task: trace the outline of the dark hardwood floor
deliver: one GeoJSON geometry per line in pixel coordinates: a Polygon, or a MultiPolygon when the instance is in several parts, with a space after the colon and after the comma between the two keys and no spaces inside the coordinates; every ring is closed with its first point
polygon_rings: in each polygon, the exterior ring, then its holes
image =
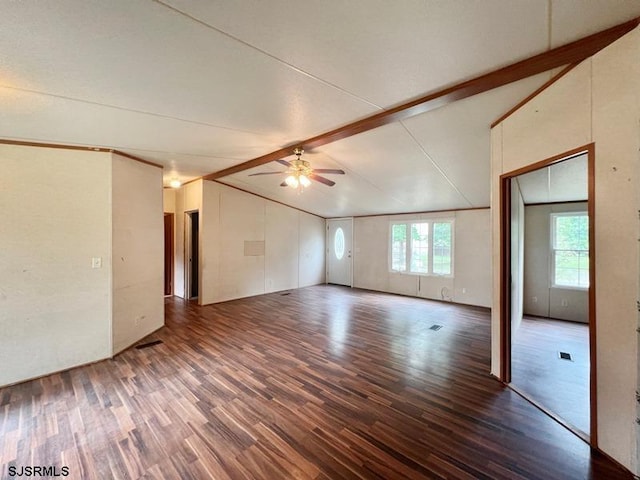
{"type": "Polygon", "coordinates": [[[590,419],[589,374],[589,328],[587,324],[559,320],[524,317],[521,325],[512,341],[512,384],[521,391],[572,426],[588,435],[590,419]],[[571,360],[559,359],[559,352],[571,353],[571,360]]]}
{"type": "Polygon", "coordinates": [[[158,478],[163,479],[345,479],[349,478],[386,479],[612,479],[633,478],[544,414],[489,376],[490,320],[486,310],[332,286],[319,286],[292,291],[287,296],[278,293],[202,307],[172,297],[166,300],[166,327],[146,339],[164,342],[144,349],[132,348],[109,360],[0,390],[0,478],[6,478],[9,466],[47,465],[68,466],[71,478],[90,479],[158,478]],[[443,326],[438,331],[429,328],[436,323],[443,326]]]}

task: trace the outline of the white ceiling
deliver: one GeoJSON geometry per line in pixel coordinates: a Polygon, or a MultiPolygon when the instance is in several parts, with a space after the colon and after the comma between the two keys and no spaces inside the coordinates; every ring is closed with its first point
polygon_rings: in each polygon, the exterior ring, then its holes
{"type": "Polygon", "coordinates": [[[586,201],[588,197],[588,180],[587,157],[586,154],[540,169],[516,177],[525,204],[550,203],[577,201],[586,201]]]}
{"type": "MultiPolygon", "coordinates": [[[[175,177],[185,181],[229,167],[373,114],[391,106],[493,70],[640,15],[639,0],[482,0],[405,0],[401,3],[378,0],[323,1],[247,0],[240,2],[201,0],[58,0],[54,2],[0,0],[0,138],[115,148],[165,166],[165,183],[175,177]]],[[[343,168],[348,174],[330,177],[337,182],[332,188],[315,183],[301,195],[280,187],[278,175],[247,177],[251,172],[283,169],[276,163],[226,177],[222,181],[327,217],[488,206],[489,202],[489,124],[551,77],[552,71],[412,118],[330,144],[304,155],[317,168],[343,168]]]]}

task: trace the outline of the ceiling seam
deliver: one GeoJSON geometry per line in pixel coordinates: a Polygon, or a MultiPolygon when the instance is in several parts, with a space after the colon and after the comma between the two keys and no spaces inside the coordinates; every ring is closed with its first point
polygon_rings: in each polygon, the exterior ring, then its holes
{"type": "MultiPolygon", "coordinates": [[[[136,152],[163,153],[169,155],[179,155],[187,157],[198,157],[209,160],[220,160],[233,161],[240,160],[236,158],[222,157],[215,155],[206,155],[199,153],[193,153],[171,152],[164,150],[152,150],[148,148],[125,147],[118,145],[105,145],[99,146],[96,144],[89,145],[82,143],[67,142],[63,143],[50,143],[42,138],[20,137],[13,137],[9,138],[0,138],[0,144],[4,142],[11,144],[14,142],[28,142],[40,144],[35,146],[49,147],[56,146],[61,146],[58,148],[69,147],[76,147],[91,150],[97,148],[101,151],[109,151],[118,152],[130,155],[128,152],[136,152]]],[[[191,182],[197,180],[202,177],[192,178],[191,182]]],[[[167,169],[176,168],[172,166],[166,166],[167,169]]],[[[150,162],[149,159],[144,161],[150,162]]],[[[173,170],[167,170],[168,172],[173,170]]]]}
{"type": "Polygon", "coordinates": [[[334,89],[379,110],[384,110],[384,108],[377,104],[343,88],[327,80],[325,80],[270,53],[227,32],[164,2],[160,0],[149,0],[193,21],[226,37],[268,57],[280,63],[290,69],[296,72],[334,89]]]}
{"type": "Polygon", "coordinates": [[[141,152],[158,153],[162,153],[170,155],[177,155],[191,157],[197,157],[207,159],[212,159],[234,161],[240,160],[242,159],[215,155],[202,154],[196,153],[188,153],[171,151],[159,150],[148,149],[135,147],[129,147],[115,146],[110,148],[121,150],[128,150],[141,152]]]}
{"type": "Polygon", "coordinates": [[[407,133],[412,139],[427,158],[433,165],[436,169],[442,176],[461,197],[472,207],[474,206],[473,204],[460,190],[449,178],[444,171],[435,161],[413,134],[410,130],[405,124],[403,120],[398,123],[400,123],[407,133]]]}
{"type": "MultiPolygon", "coordinates": [[[[105,145],[99,146],[96,144],[89,145],[72,142],[64,142],[64,145],[91,149],[93,146],[101,149],[119,151],[125,153],[128,151],[142,152],[159,153],[170,155],[178,155],[192,157],[201,157],[205,159],[218,160],[235,161],[239,159],[235,158],[223,157],[214,155],[196,154],[147,149],[132,147],[113,145],[105,145]]],[[[12,137],[5,140],[39,143],[44,143],[47,147],[47,141],[39,138],[23,137],[12,137]]],[[[57,146],[58,142],[54,143],[50,143],[57,146]]],[[[0,139],[1,144],[4,139],[0,139]]],[[[191,179],[196,180],[197,178],[191,179]]]]}
{"type": "Polygon", "coordinates": [[[277,150],[225,169],[203,176],[204,179],[214,179],[223,177],[283,158],[290,153],[290,148],[297,147],[312,149],[392,123],[399,122],[405,119],[484,92],[566,65],[584,60],[635,28],[640,24],[640,17],[634,19],[561,46],[462,82],[364,118],[302,141],[297,141],[277,150]]]}
{"type": "Polygon", "coordinates": [[[161,118],[192,124],[199,125],[230,131],[268,137],[268,134],[222,126],[194,120],[190,120],[163,114],[134,109],[126,108],[115,105],[107,104],[94,101],[76,98],[63,95],[28,89],[13,86],[9,86],[0,84],[0,88],[44,96],[91,105],[98,106],[123,111],[151,116],[161,118]]]}

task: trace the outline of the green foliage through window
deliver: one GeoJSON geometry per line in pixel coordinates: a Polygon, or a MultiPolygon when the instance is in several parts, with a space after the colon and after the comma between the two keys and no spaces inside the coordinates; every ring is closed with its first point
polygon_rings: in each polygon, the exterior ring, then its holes
{"type": "Polygon", "coordinates": [[[552,283],[557,286],[580,287],[585,288],[589,287],[589,256],[588,217],[585,212],[567,214],[552,214],[553,272],[552,283]]]}
{"type": "Polygon", "coordinates": [[[392,271],[422,274],[452,275],[452,241],[453,233],[451,220],[437,222],[424,221],[420,222],[392,223],[391,227],[390,262],[392,271]]]}
{"type": "Polygon", "coordinates": [[[444,275],[448,275],[451,274],[451,266],[452,234],[451,223],[433,223],[433,273],[444,275]]]}

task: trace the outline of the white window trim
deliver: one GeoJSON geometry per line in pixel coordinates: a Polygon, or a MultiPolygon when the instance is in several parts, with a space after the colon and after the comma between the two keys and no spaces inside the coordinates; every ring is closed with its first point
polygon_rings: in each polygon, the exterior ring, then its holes
{"type": "MultiPolygon", "coordinates": [[[[555,262],[555,247],[556,225],[555,219],[558,217],[579,216],[588,216],[588,212],[584,211],[573,211],[571,212],[554,212],[550,213],[550,234],[549,238],[550,242],[549,255],[549,284],[550,288],[558,289],[571,290],[585,291],[589,290],[589,286],[585,287],[584,286],[556,284],[555,281],[555,271],[556,267],[555,262]]],[[[579,251],[586,251],[589,256],[589,261],[591,262],[589,249],[579,251]]]]}
{"type": "Polygon", "coordinates": [[[450,217],[434,217],[430,218],[401,220],[393,220],[389,222],[388,243],[388,272],[403,275],[449,278],[454,278],[454,267],[455,223],[455,219],[450,217]],[[451,224],[451,274],[441,274],[432,272],[433,266],[433,227],[434,223],[447,223],[451,224]],[[428,223],[428,239],[429,243],[428,250],[428,273],[414,272],[410,271],[412,250],[411,241],[409,241],[410,231],[410,225],[419,223],[428,223]],[[407,229],[407,240],[405,248],[405,270],[395,270],[392,268],[393,264],[393,254],[392,233],[394,225],[405,225],[407,229]]]}

